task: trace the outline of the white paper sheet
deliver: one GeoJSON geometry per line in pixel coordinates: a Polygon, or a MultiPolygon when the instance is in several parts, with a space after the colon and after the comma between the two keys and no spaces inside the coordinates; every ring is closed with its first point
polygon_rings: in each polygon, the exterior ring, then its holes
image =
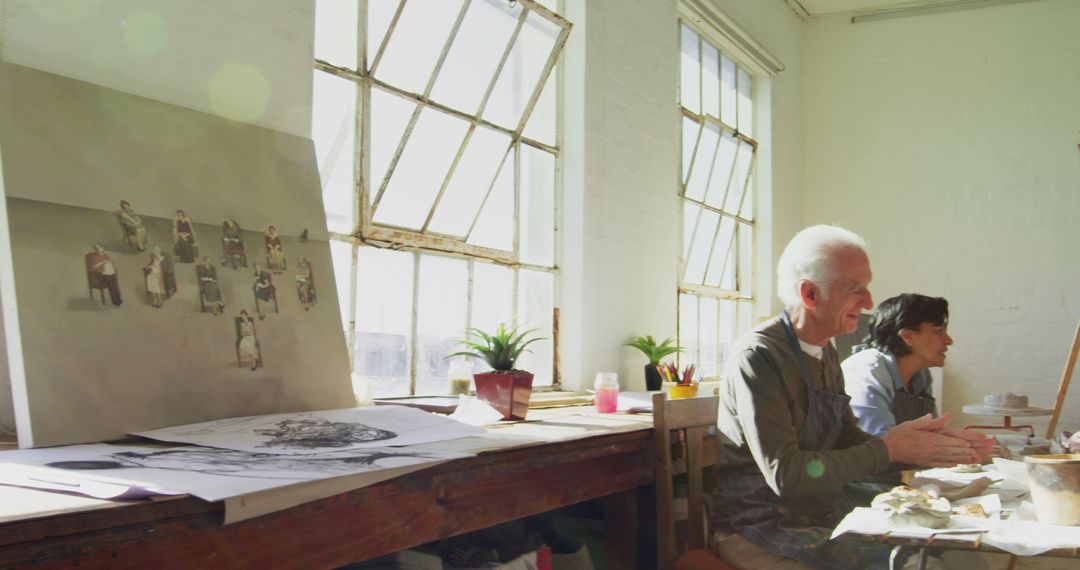
{"type": "Polygon", "coordinates": [[[472,455],[460,452],[400,448],[370,448],[296,455],[282,455],[196,446],[156,447],[90,444],[84,445],[0,452],[0,473],[16,473],[24,477],[30,475],[51,482],[64,481],[70,491],[79,492],[75,484],[85,484],[89,489],[100,483],[165,492],[182,491],[211,502],[263,490],[305,482],[406,466],[438,462],[472,455]]]}
{"type": "Polygon", "coordinates": [[[31,467],[9,463],[0,465],[0,484],[19,487],[73,493],[96,498],[113,500],[136,499],[159,495],[180,495],[186,492],[157,488],[147,488],[138,484],[88,479],[77,473],[73,476],[59,470],[45,470],[39,467],[31,467]]]}
{"type": "Polygon", "coordinates": [[[140,432],[132,434],[161,441],[185,443],[257,453],[290,454],[301,455],[319,452],[333,452],[434,442],[483,434],[483,428],[468,425],[443,416],[404,406],[375,406],[335,410],[253,416],[212,421],[140,432]]]}

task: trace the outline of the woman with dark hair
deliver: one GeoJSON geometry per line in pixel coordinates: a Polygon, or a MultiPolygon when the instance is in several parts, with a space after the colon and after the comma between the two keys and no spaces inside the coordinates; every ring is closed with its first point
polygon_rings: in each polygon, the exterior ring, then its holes
{"type": "Polygon", "coordinates": [[[936,403],[932,390],[929,367],[943,367],[948,347],[954,343],[948,332],[948,302],[943,298],[908,293],[892,297],[880,303],[871,320],[869,334],[856,352],[842,363],[846,392],[851,398],[851,407],[862,430],[873,435],[881,436],[895,425],[930,414],[937,415],[936,403]]]}

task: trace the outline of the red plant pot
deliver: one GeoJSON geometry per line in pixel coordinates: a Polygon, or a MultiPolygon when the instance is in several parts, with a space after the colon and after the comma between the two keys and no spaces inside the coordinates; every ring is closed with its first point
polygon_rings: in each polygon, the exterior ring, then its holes
{"type": "Polygon", "coordinates": [[[502,414],[503,419],[514,420],[523,420],[526,416],[532,388],[533,374],[526,372],[515,372],[511,373],[482,373],[474,374],[477,395],[479,399],[486,402],[502,414]]]}

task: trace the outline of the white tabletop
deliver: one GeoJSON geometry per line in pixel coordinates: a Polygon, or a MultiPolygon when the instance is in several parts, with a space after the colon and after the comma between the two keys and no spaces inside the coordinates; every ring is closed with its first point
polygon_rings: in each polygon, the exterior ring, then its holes
{"type": "Polygon", "coordinates": [[[1046,416],[1051,415],[1053,410],[1050,408],[1039,407],[1013,408],[1004,408],[987,406],[982,404],[970,404],[962,406],[963,412],[967,414],[986,416],[1046,416]]]}

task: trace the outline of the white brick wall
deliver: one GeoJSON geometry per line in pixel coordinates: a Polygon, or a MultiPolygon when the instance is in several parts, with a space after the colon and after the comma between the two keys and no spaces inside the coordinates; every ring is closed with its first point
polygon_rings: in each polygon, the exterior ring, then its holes
{"type": "MultiPolygon", "coordinates": [[[[678,191],[680,134],[677,101],[678,63],[677,12],[675,0],[597,1],[567,0],[567,15],[575,24],[567,55],[566,199],[568,206],[578,201],[583,213],[579,228],[570,217],[563,238],[568,249],[563,264],[563,375],[567,386],[589,385],[596,371],[618,370],[624,389],[644,389],[641,354],[620,344],[632,335],[675,336],[678,256],[682,240],[678,191]],[[576,253],[574,237],[579,237],[581,250],[576,253]]],[[[760,192],[765,210],[778,203],[780,224],[763,223],[758,245],[765,254],[757,274],[764,272],[760,294],[767,299],[771,297],[772,232],[790,236],[798,227],[801,109],[798,104],[801,77],[799,70],[800,22],[782,2],[716,1],[717,6],[746,21],[746,29],[790,67],[770,86],[773,116],[772,131],[757,134],[765,147],[775,144],[778,161],[759,163],[761,188],[773,183],[782,200],[771,201],[768,192],[760,192]]]]}
{"type": "MultiPolygon", "coordinates": [[[[1032,403],[1051,406],[1080,311],[1080,166],[1080,37],[1074,30],[1080,19],[1080,3],[1067,0],[1045,1],[853,25],[838,18],[806,25],[805,126],[805,223],[840,223],[864,235],[871,244],[875,299],[910,291],[944,296],[950,300],[952,335],[956,341],[945,369],[945,408],[957,415],[964,403],[978,403],[986,393],[1011,391],[1028,394],[1032,403]]],[[[1080,381],[1076,383],[1062,415],[1061,428],[1080,429],[1080,381]]],[[[988,423],[989,418],[959,417],[957,423],[988,423]]]]}

